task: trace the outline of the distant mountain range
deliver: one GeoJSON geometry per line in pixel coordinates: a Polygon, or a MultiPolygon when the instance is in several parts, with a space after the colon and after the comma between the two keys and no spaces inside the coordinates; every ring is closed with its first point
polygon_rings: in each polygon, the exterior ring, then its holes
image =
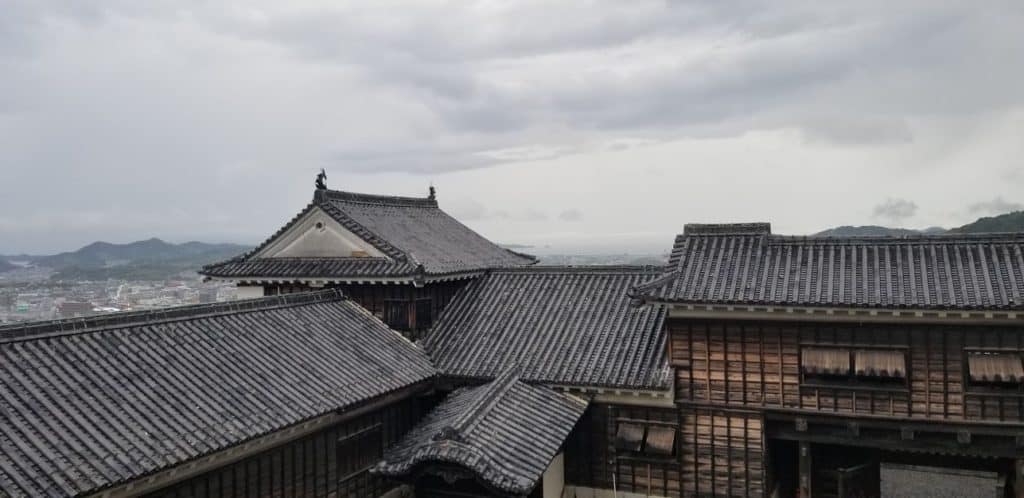
{"type": "Polygon", "coordinates": [[[898,236],[928,234],[987,233],[1010,232],[1024,232],[1024,211],[1017,211],[992,217],[984,217],[963,226],[949,229],[938,227],[932,227],[920,230],[900,228],[892,228],[872,225],[864,226],[841,226],[819,232],[813,235],[820,236],[847,237],[882,236],[898,236]]]}
{"type": "Polygon", "coordinates": [[[169,243],[157,238],[123,244],[96,242],[74,251],[42,256],[28,256],[0,257],[0,271],[10,270],[8,260],[26,261],[35,266],[55,269],[54,279],[67,280],[103,280],[109,278],[123,279],[154,280],[169,278],[183,272],[197,270],[206,264],[229,258],[249,250],[249,246],[234,244],[214,244],[199,242],[188,242],[180,244],[169,243]]]}

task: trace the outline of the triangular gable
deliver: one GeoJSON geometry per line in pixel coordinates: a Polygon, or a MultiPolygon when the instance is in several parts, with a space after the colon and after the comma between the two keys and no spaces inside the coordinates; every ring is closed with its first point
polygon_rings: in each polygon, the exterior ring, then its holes
{"type": "Polygon", "coordinates": [[[371,244],[344,227],[320,208],[314,207],[284,232],[270,242],[253,257],[260,258],[294,258],[371,257],[386,258],[387,256],[371,244]]]}

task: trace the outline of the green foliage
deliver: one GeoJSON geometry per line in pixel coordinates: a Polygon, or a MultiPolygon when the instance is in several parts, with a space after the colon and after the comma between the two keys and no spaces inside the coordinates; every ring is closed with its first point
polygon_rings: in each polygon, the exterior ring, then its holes
{"type": "Polygon", "coordinates": [[[950,230],[951,233],[985,233],[1008,232],[1024,232],[1024,211],[1017,211],[992,217],[983,217],[972,223],[950,230]]]}

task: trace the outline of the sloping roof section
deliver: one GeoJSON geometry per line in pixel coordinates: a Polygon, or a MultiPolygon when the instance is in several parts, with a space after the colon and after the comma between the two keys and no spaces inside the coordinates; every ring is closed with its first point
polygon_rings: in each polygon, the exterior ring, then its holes
{"type": "Polygon", "coordinates": [[[420,349],[334,290],[217,304],[182,307],[148,312],[122,313],[81,320],[55,321],[0,328],[0,496],[63,496],[89,493],[168,468],[278,430],[432,378],[436,372],[420,349]]]}
{"type": "Polygon", "coordinates": [[[237,279],[343,279],[379,278],[448,276],[482,271],[487,269],[530,265],[536,262],[535,258],[500,247],[475,232],[440,209],[436,197],[418,198],[383,196],[328,190],[315,190],[314,201],[281,229],[253,251],[227,261],[205,266],[200,273],[213,277],[237,279]],[[351,234],[368,243],[384,257],[343,257],[283,258],[267,257],[263,251],[317,210],[327,214],[351,234]]]}
{"type": "Polygon", "coordinates": [[[397,444],[386,451],[383,461],[370,470],[374,473],[394,477],[409,476],[430,464],[448,464],[463,467],[481,482],[501,492],[516,495],[526,495],[534,488],[587,407],[587,402],[576,397],[559,393],[549,388],[522,382],[514,369],[510,369],[488,384],[455,391],[397,444]]]}
{"type": "Polygon", "coordinates": [[[647,301],[707,304],[780,305],[833,307],[974,310],[1024,309],[1024,234],[987,234],[854,238],[773,236],[767,223],[725,225],[686,225],[684,232],[676,238],[666,273],[662,278],[637,288],[634,294],[647,301]]]}
{"type": "Polygon", "coordinates": [[[462,378],[493,378],[512,365],[518,365],[525,380],[562,385],[664,390],[670,386],[670,375],[665,350],[664,311],[660,306],[634,307],[628,295],[630,288],[656,278],[663,269],[651,267],[532,267],[523,269],[495,270],[469,284],[459,292],[442,314],[423,344],[442,374],[462,378]]]}

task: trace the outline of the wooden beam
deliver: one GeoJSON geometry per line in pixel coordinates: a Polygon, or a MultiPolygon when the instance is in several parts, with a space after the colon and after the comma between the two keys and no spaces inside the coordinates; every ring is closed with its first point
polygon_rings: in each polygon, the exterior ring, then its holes
{"type": "Polygon", "coordinates": [[[1014,498],[1024,498],[1024,458],[1019,458],[1015,461],[1014,474],[1014,498]]]}
{"type": "Polygon", "coordinates": [[[812,498],[812,464],[811,443],[802,440],[799,444],[799,471],[798,498],[812,498]]]}

